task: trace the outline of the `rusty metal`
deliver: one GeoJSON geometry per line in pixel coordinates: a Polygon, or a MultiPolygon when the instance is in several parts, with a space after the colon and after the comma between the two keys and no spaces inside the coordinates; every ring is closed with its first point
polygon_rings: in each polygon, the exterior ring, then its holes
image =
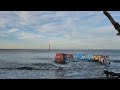
{"type": "Polygon", "coordinates": [[[61,53],[56,53],[55,60],[56,64],[57,63],[65,64],[65,54],[61,53]]]}

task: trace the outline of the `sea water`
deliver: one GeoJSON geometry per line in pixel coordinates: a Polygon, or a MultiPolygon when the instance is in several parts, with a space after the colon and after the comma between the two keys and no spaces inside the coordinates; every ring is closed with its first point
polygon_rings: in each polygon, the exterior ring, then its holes
{"type": "Polygon", "coordinates": [[[13,50],[8,49],[2,50],[1,48],[0,53],[0,79],[75,79],[90,78],[95,77],[93,78],[100,77],[105,77],[102,75],[103,71],[103,70],[107,70],[111,71],[120,72],[120,50],[52,50],[34,49],[27,49],[17,50],[13,49],[13,50]],[[98,54],[108,55],[111,63],[110,65],[103,65],[97,62],[86,61],[80,60],[67,60],[67,63],[65,64],[57,64],[54,62],[56,53],[74,54],[79,53],[94,54],[98,54]]]}

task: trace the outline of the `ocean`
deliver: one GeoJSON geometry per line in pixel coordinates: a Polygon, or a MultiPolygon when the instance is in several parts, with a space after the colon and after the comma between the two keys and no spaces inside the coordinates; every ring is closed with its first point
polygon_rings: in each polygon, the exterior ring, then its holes
{"type": "Polygon", "coordinates": [[[1,49],[0,52],[0,79],[83,79],[90,78],[105,77],[105,75],[102,75],[103,71],[103,70],[107,70],[116,72],[120,72],[120,50],[51,50],[33,49],[1,49]],[[95,54],[99,54],[108,55],[111,64],[109,65],[103,65],[97,62],[84,61],[80,60],[67,60],[67,63],[65,64],[58,64],[54,62],[56,53],[62,53],[71,54],[82,53],[95,54]]]}

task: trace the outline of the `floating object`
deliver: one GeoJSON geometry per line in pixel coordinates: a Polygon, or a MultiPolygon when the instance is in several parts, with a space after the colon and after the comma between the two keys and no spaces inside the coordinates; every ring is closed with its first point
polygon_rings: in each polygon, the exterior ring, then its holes
{"type": "Polygon", "coordinates": [[[81,60],[86,60],[85,55],[83,54],[75,54],[73,55],[74,59],[81,60]]]}
{"type": "Polygon", "coordinates": [[[65,54],[61,53],[56,53],[55,60],[56,64],[57,63],[65,64],[65,54]]]}
{"type": "Polygon", "coordinates": [[[109,59],[108,61],[108,56],[102,55],[98,55],[86,54],[82,53],[74,54],[68,54],[60,53],[56,53],[55,60],[55,62],[65,64],[65,61],[68,60],[74,59],[75,60],[83,60],[90,61],[94,61],[98,62],[102,64],[110,64],[109,59]]]}
{"type": "Polygon", "coordinates": [[[75,54],[73,55],[74,59],[81,60],[92,60],[92,56],[94,55],[86,54],[81,54],[83,53],[79,54],[75,54]]]}
{"type": "Polygon", "coordinates": [[[110,64],[109,59],[108,61],[108,56],[102,55],[93,55],[93,61],[96,61],[102,64],[110,64]]]}
{"type": "Polygon", "coordinates": [[[65,59],[69,59],[67,60],[72,59],[73,59],[73,54],[64,54],[65,59]]]}

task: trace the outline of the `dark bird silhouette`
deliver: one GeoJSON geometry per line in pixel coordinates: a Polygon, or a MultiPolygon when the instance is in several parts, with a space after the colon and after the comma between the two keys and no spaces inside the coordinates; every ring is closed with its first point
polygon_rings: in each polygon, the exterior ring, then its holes
{"type": "Polygon", "coordinates": [[[110,14],[106,11],[103,11],[103,12],[108,18],[114,27],[118,32],[119,33],[115,34],[120,36],[120,24],[114,20],[110,14]]]}

